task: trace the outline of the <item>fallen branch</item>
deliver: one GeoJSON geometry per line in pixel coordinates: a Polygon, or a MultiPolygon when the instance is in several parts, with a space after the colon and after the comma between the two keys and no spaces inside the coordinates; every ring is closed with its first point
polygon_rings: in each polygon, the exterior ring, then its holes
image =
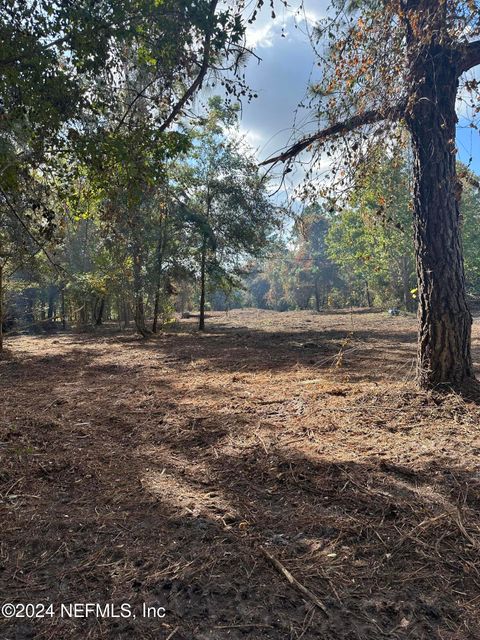
{"type": "Polygon", "coordinates": [[[460,509],[457,509],[457,513],[456,516],[455,521],[460,531],[468,541],[469,541],[473,548],[478,549],[479,546],[477,541],[467,532],[463,523],[462,516],[460,509]]]}
{"type": "Polygon", "coordinates": [[[178,631],[179,627],[177,627],[167,636],[166,640],[171,640],[176,633],[178,631]]]}
{"type": "Polygon", "coordinates": [[[260,550],[263,554],[277,570],[282,575],[287,579],[287,581],[305,596],[329,618],[329,613],[327,607],[321,602],[317,596],[302,584],[281,564],[281,562],[268,552],[264,547],[260,546],[260,550]]]}

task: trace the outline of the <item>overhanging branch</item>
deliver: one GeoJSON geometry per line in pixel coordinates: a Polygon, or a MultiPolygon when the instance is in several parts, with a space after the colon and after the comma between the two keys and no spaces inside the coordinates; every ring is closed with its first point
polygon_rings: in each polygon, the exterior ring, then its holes
{"type": "Polygon", "coordinates": [[[372,110],[357,114],[346,120],[334,124],[310,136],[304,138],[293,145],[283,153],[262,162],[261,165],[274,164],[292,159],[313,144],[322,142],[333,137],[350,132],[363,126],[387,120],[395,121],[400,119],[406,110],[404,104],[399,104],[395,106],[384,110],[372,110]]]}
{"type": "Polygon", "coordinates": [[[480,39],[467,44],[462,55],[460,65],[460,69],[462,73],[467,71],[472,68],[480,64],[480,39]]]}
{"type": "Polygon", "coordinates": [[[31,231],[28,226],[23,220],[11,202],[8,196],[4,190],[0,187],[0,193],[3,197],[8,208],[11,212],[14,217],[19,223],[26,233],[35,244],[38,248],[37,254],[39,251],[43,252],[47,259],[53,267],[65,273],[65,269],[54,261],[45,247],[36,237],[31,231]]]}
{"type": "Polygon", "coordinates": [[[203,49],[203,57],[199,72],[194,81],[175,105],[169,115],[159,128],[160,133],[165,131],[175,119],[184,107],[201,87],[204,79],[209,67],[210,61],[212,32],[213,28],[213,23],[218,0],[211,0],[209,8],[209,16],[212,21],[212,23],[208,28],[205,38],[203,49]]]}
{"type": "MultiPolygon", "coordinates": [[[[212,23],[207,29],[203,45],[203,53],[202,60],[199,71],[191,85],[187,88],[185,92],[172,108],[171,112],[162,124],[158,127],[157,131],[161,133],[167,129],[174,121],[184,107],[201,87],[210,64],[211,44],[213,25],[218,0],[211,0],[209,7],[209,17],[212,23]]],[[[144,97],[147,90],[161,78],[154,76],[137,94],[128,106],[115,128],[115,132],[122,126],[132,109],[140,98],[144,97]]]]}

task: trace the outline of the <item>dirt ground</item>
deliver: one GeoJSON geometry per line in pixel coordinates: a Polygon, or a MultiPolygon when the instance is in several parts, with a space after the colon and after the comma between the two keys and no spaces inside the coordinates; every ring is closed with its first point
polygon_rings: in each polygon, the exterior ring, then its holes
{"type": "MultiPolygon", "coordinates": [[[[48,337],[10,337],[6,359],[0,362],[0,602],[53,606],[53,614],[42,618],[0,618],[0,638],[11,640],[41,639],[272,640],[480,639],[480,406],[457,395],[418,392],[413,385],[416,319],[362,311],[327,313],[243,310],[210,316],[205,335],[195,332],[195,319],[181,321],[161,336],[144,341],[131,333],[60,334],[48,337]],[[95,603],[131,607],[131,617],[83,616],[72,618],[60,613],[60,604],[95,603]],[[165,607],[165,617],[143,617],[142,603],[155,608],[165,607]],[[305,594],[282,573],[283,567],[309,592],[305,594]]],[[[480,362],[480,323],[474,325],[474,361],[480,362]]]]}

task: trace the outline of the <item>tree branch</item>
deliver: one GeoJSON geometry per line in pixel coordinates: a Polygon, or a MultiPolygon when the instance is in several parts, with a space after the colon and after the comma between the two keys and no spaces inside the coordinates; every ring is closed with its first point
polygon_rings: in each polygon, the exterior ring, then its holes
{"type": "Polygon", "coordinates": [[[134,99],[129,103],[127,108],[114,130],[116,132],[122,126],[129,114],[131,110],[134,106],[138,100],[144,96],[146,91],[159,79],[156,75],[154,78],[145,85],[141,91],[137,93],[134,99]]]}
{"type": "Polygon", "coordinates": [[[466,45],[460,62],[460,68],[461,74],[476,66],[480,64],[480,39],[475,41],[471,42],[466,45]]]}
{"type": "Polygon", "coordinates": [[[458,173],[458,177],[463,180],[468,184],[478,190],[480,190],[480,180],[469,171],[467,170],[462,170],[458,173]]]}
{"type": "Polygon", "coordinates": [[[65,272],[65,269],[54,261],[45,247],[35,236],[30,230],[27,224],[23,220],[11,202],[8,196],[4,190],[0,186],[0,193],[3,197],[8,207],[15,218],[19,223],[22,227],[26,233],[36,245],[38,248],[37,254],[39,251],[43,252],[46,257],[52,266],[58,270],[65,272]]]}
{"type": "Polygon", "coordinates": [[[372,124],[386,120],[396,121],[402,117],[405,111],[405,105],[402,103],[390,108],[386,110],[372,110],[357,114],[344,121],[338,122],[310,136],[304,138],[293,145],[280,155],[268,159],[260,163],[260,165],[273,164],[280,162],[284,162],[293,158],[314,143],[319,143],[324,141],[337,135],[344,134],[359,128],[365,125],[372,124]]]}
{"type": "MultiPolygon", "coordinates": [[[[210,25],[205,36],[203,51],[203,56],[199,72],[192,84],[188,88],[183,95],[173,107],[172,110],[164,122],[159,126],[158,130],[160,133],[166,130],[170,126],[187,102],[191,99],[198,89],[200,89],[209,66],[210,60],[212,29],[210,25]]],[[[128,106],[115,128],[115,132],[123,125],[131,110],[139,99],[143,97],[148,89],[159,80],[159,77],[156,76],[145,85],[128,106]]],[[[213,20],[218,2],[218,0],[211,0],[209,10],[209,17],[213,20]]]]}
{"type": "MultiPolygon", "coordinates": [[[[159,132],[165,131],[175,119],[182,109],[201,87],[209,66],[211,49],[211,44],[213,25],[210,25],[206,33],[203,49],[203,57],[199,72],[194,81],[176,104],[167,118],[159,128],[159,132]]],[[[211,0],[209,8],[209,18],[213,20],[218,2],[218,0],[211,0]]]]}
{"type": "MultiPolygon", "coordinates": [[[[0,68],[4,67],[33,58],[35,58],[35,51],[30,50],[20,55],[14,56],[7,58],[0,59],[0,68]]],[[[46,44],[42,44],[38,43],[39,49],[47,50],[64,43],[68,40],[68,36],[62,36],[46,44]]]]}

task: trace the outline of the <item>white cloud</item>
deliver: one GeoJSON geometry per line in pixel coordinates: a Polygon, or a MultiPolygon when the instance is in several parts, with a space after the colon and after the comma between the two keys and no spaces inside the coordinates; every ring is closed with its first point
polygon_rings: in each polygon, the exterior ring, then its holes
{"type": "Polygon", "coordinates": [[[253,26],[248,29],[246,35],[246,44],[249,49],[274,47],[274,34],[275,26],[272,21],[271,23],[257,26],[253,26]]]}
{"type": "MultiPolygon", "coordinates": [[[[246,43],[249,48],[267,48],[274,47],[276,42],[276,37],[281,37],[288,38],[291,34],[293,29],[299,29],[304,32],[309,32],[325,13],[319,12],[305,6],[308,5],[308,1],[305,3],[298,2],[282,9],[281,12],[272,19],[269,8],[265,8],[258,14],[257,18],[252,24],[248,26],[246,36],[246,43]]],[[[323,1],[320,3],[325,10],[326,2],[323,1]]]]}

